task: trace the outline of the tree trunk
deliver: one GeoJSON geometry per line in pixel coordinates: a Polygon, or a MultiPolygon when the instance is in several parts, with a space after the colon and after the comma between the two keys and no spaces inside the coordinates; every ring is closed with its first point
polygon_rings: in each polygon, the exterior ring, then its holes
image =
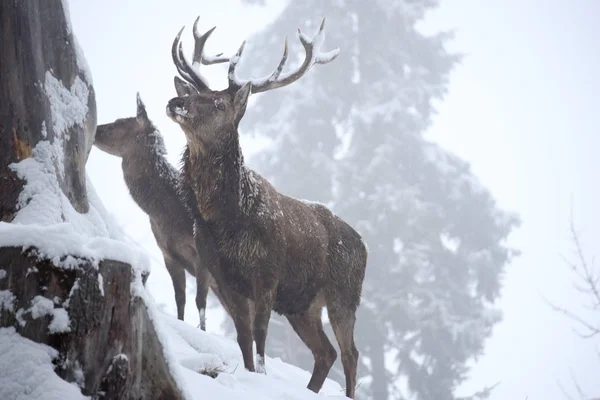
{"type": "Polygon", "coordinates": [[[371,371],[372,375],[371,391],[373,400],[388,400],[388,392],[387,371],[385,367],[384,348],[385,340],[378,334],[373,334],[368,353],[370,358],[372,367],[371,371]]]}
{"type": "MultiPolygon", "coordinates": [[[[0,301],[0,327],[14,327],[19,334],[33,341],[49,345],[60,352],[55,371],[61,377],[80,386],[83,394],[96,398],[119,399],[178,399],[183,397],[175,382],[164,357],[164,351],[144,301],[133,294],[135,272],[130,264],[105,259],[97,264],[78,255],[68,259],[77,259],[75,267],[69,268],[59,265],[64,258],[45,259],[35,244],[18,243],[12,246],[0,247],[0,291],[12,299],[10,304],[0,301]],[[53,315],[39,317],[30,312],[33,302],[51,300],[55,308],[68,314],[69,329],[52,329],[53,315]]],[[[0,226],[9,230],[17,224],[18,211],[27,204],[20,199],[26,180],[16,174],[13,166],[36,154],[36,145],[48,142],[61,156],[52,159],[57,185],[77,213],[87,213],[90,208],[87,195],[85,164],[93,143],[96,126],[96,107],[91,78],[71,30],[64,3],[59,0],[0,1],[0,100],[0,226]],[[45,90],[49,80],[67,88],[82,88],[78,93],[85,105],[85,120],[72,124],[72,110],[58,108],[45,90]]]]}
{"type": "Polygon", "coordinates": [[[357,331],[357,336],[360,343],[361,350],[370,359],[370,369],[371,381],[369,394],[372,400],[387,400],[391,397],[388,388],[388,371],[385,365],[385,349],[386,341],[384,336],[377,325],[377,319],[373,311],[366,308],[359,309],[359,318],[364,322],[363,327],[369,327],[368,330],[357,331]]]}

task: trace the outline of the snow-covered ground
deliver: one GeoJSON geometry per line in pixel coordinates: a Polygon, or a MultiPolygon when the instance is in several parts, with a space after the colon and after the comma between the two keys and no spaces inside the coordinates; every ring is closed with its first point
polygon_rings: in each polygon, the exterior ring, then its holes
{"type": "MultiPolygon", "coordinates": [[[[281,400],[304,400],[321,398],[336,399],[345,399],[342,388],[336,383],[328,379],[320,393],[316,395],[305,388],[310,378],[310,373],[285,363],[280,360],[266,357],[267,376],[244,370],[240,351],[236,343],[217,335],[204,332],[171,316],[154,309],[157,317],[155,321],[157,331],[170,361],[170,366],[177,382],[188,399],[244,400],[248,399],[281,400]],[[214,378],[202,373],[217,371],[218,375],[214,378]]],[[[52,362],[58,355],[57,351],[49,346],[31,341],[21,336],[12,328],[0,328],[0,389],[0,399],[7,400],[60,400],[85,399],[77,385],[63,380],[55,374],[52,362]]]]}
{"type": "Polygon", "coordinates": [[[253,399],[304,400],[321,398],[336,399],[346,399],[343,389],[334,381],[327,379],[322,389],[318,395],[305,388],[310,378],[310,373],[283,362],[278,358],[266,357],[267,375],[249,372],[244,368],[241,354],[237,343],[218,335],[202,331],[169,315],[160,313],[157,323],[160,337],[166,350],[175,362],[171,364],[175,376],[191,399],[210,399],[231,400],[253,399]],[[221,371],[215,379],[200,372],[221,371]]]}
{"type": "MultiPolygon", "coordinates": [[[[252,373],[244,369],[240,352],[237,343],[214,334],[204,332],[169,315],[160,312],[149,303],[151,314],[155,314],[156,329],[166,352],[172,373],[187,399],[252,400],[305,400],[321,398],[336,399],[345,399],[342,388],[336,383],[328,379],[318,396],[305,388],[310,378],[310,373],[276,359],[266,358],[267,375],[252,373]],[[218,375],[214,378],[202,373],[217,371],[218,375]]],[[[21,336],[12,328],[0,328],[0,389],[0,400],[72,400],[89,398],[82,395],[79,387],[74,383],[68,383],[57,376],[54,371],[52,361],[58,356],[58,352],[50,346],[34,342],[21,336]]]]}

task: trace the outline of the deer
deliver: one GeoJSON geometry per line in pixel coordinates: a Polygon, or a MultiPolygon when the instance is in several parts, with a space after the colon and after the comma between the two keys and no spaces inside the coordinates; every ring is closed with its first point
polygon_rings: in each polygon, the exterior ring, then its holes
{"type": "Polygon", "coordinates": [[[182,156],[182,178],[195,197],[200,218],[194,221],[196,230],[206,236],[196,236],[200,243],[212,242],[218,251],[208,266],[220,289],[231,299],[233,319],[245,368],[250,371],[266,374],[265,345],[271,311],[284,315],[314,357],[313,371],[307,388],[318,394],[338,354],[324,332],[321,313],[326,308],[340,351],[344,371],[347,397],[354,398],[359,353],[354,342],[354,329],[367,262],[367,247],[359,233],[325,206],[319,203],[299,200],[278,192],[263,176],[246,166],[240,145],[238,127],[244,115],[250,94],[263,92],[288,85],[298,80],[315,64],[327,64],[337,57],[339,50],[321,52],[324,35],[325,17],[312,40],[298,29],[298,37],[305,50],[305,58],[301,65],[290,72],[282,73],[288,57],[288,43],[286,38],[282,59],[272,74],[260,79],[243,80],[236,75],[236,67],[241,59],[245,41],[233,57],[204,55],[204,44],[216,27],[201,35],[198,30],[198,16],[192,29],[195,43],[191,62],[184,54],[181,37],[184,27],[177,34],[172,46],[172,58],[179,75],[174,78],[177,96],[167,101],[166,114],[182,129],[187,143],[182,156]],[[200,73],[200,65],[228,62],[228,88],[212,91],[200,73]],[[256,370],[252,353],[253,341],[256,345],[256,370]]]}
{"type": "Polygon", "coordinates": [[[186,271],[195,277],[197,286],[195,302],[199,313],[199,328],[206,332],[206,307],[209,286],[227,311],[227,307],[206,265],[206,260],[211,260],[210,256],[201,256],[208,251],[205,245],[195,242],[193,232],[193,212],[198,209],[195,204],[191,205],[186,202],[196,200],[183,197],[186,190],[181,187],[183,183],[179,171],[168,162],[163,137],[148,117],[144,103],[137,93],[137,116],[118,119],[111,123],[99,125],[96,132],[94,144],[98,149],[122,159],[121,165],[125,182],[129,192],[135,202],[149,217],[151,229],[164,259],[165,265],[173,284],[178,319],[183,321],[186,299],[186,271]]]}

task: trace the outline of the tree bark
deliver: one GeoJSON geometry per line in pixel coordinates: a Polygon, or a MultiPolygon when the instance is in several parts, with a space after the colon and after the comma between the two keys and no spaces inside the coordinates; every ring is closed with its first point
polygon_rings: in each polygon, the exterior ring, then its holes
{"type": "MultiPolygon", "coordinates": [[[[141,298],[132,295],[133,266],[112,260],[103,260],[97,268],[89,261],[81,260],[76,268],[66,269],[40,258],[35,248],[0,247],[0,290],[10,291],[14,299],[12,308],[0,306],[0,327],[12,326],[25,338],[49,345],[58,350],[60,355],[55,371],[61,377],[80,386],[83,394],[96,399],[183,399],[166,362],[163,349],[146,305],[141,298]],[[54,334],[49,329],[52,316],[34,318],[26,312],[37,295],[53,301],[55,309],[62,308],[69,313],[70,330],[54,334]]],[[[68,127],[61,137],[63,157],[55,167],[60,188],[75,210],[85,214],[89,209],[86,186],[85,164],[93,143],[96,126],[96,105],[91,79],[83,65],[85,61],[78,52],[63,1],[57,0],[12,1],[0,2],[0,111],[0,222],[11,223],[20,207],[18,200],[25,183],[9,167],[31,156],[37,144],[45,140],[53,143],[61,133],[52,126],[52,104],[44,93],[43,83],[48,71],[68,89],[79,78],[87,85],[89,92],[85,122],[68,127]]]]}
{"type": "MultiPolygon", "coordinates": [[[[41,87],[47,71],[51,70],[54,76],[70,87],[77,75],[86,80],[78,64],[74,38],[64,12],[62,2],[58,0],[45,1],[36,0],[32,1],[0,1],[0,26],[2,30],[2,45],[0,49],[0,92],[2,96],[0,107],[0,137],[2,141],[0,148],[0,158],[3,162],[0,171],[0,221],[10,221],[16,210],[17,199],[22,186],[13,172],[6,168],[8,164],[19,161],[31,155],[32,148],[42,139],[53,141],[57,134],[51,126],[47,126],[47,138],[42,138],[39,128],[45,120],[49,120],[50,104],[46,96],[42,96],[41,87]]],[[[93,143],[96,124],[96,105],[92,85],[89,81],[88,117],[85,129],[75,125],[69,129],[64,146],[65,177],[61,184],[63,191],[78,212],[88,212],[87,193],[85,183],[85,164],[93,143]]]]}

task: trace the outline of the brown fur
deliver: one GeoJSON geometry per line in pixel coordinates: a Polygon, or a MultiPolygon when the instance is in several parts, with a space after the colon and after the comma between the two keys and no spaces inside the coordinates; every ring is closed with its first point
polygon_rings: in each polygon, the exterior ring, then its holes
{"type": "Polygon", "coordinates": [[[358,233],[323,205],[304,202],[279,193],[268,181],[244,165],[237,127],[244,113],[251,85],[247,84],[237,91],[197,91],[185,82],[175,79],[179,96],[168,102],[167,114],[182,127],[188,142],[183,158],[183,179],[195,195],[201,219],[195,223],[206,227],[218,251],[219,262],[208,265],[221,290],[225,288],[239,298],[232,312],[246,368],[253,371],[252,338],[256,341],[259,364],[264,358],[264,348],[271,309],[286,316],[298,334],[314,355],[315,365],[308,387],[315,392],[319,391],[336,357],[336,352],[324,333],[321,321],[322,307],[326,308],[341,351],[346,380],[346,395],[354,398],[358,354],[353,337],[356,310],[359,305],[368,252],[358,233]],[[254,316],[241,310],[246,306],[243,299],[254,300],[254,316]]]}

